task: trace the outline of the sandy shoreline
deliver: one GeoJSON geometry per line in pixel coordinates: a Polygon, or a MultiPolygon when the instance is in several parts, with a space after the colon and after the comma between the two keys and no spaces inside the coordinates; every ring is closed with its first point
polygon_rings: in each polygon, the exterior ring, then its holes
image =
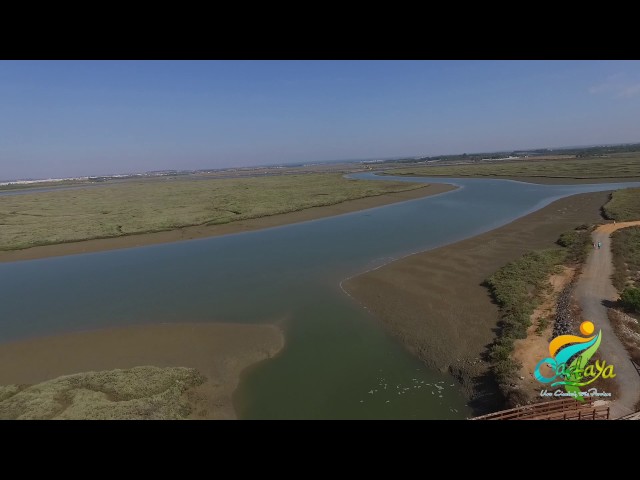
{"type": "Polygon", "coordinates": [[[500,267],[533,249],[553,247],[560,234],[581,224],[601,221],[600,208],[608,199],[609,191],[574,195],[561,199],[541,209],[502,227],[456,243],[407,257],[344,282],[343,287],[353,297],[384,322],[392,334],[401,339],[408,349],[431,367],[450,372],[460,379],[468,396],[483,399],[470,404],[479,413],[494,407],[498,398],[487,373],[487,364],[484,357],[488,345],[492,342],[499,317],[497,306],[492,303],[488,290],[482,286],[483,281],[500,267]]]}
{"type": "Polygon", "coordinates": [[[9,262],[111,250],[174,242],[184,240],[197,239],[251,231],[323,218],[390,204],[434,195],[452,190],[458,187],[447,184],[438,184],[434,183],[421,188],[405,191],[385,194],[347,201],[334,205],[310,208],[293,212],[234,222],[219,225],[187,227],[175,230],[125,236],[103,239],[98,239],[35,247],[21,250],[7,251],[0,251],[0,262],[9,262]]]}
{"type": "MultiPolygon", "coordinates": [[[[205,382],[185,392],[185,401],[190,405],[192,413],[188,418],[201,419],[231,419],[236,418],[231,396],[238,384],[241,372],[248,366],[276,355],[284,347],[284,336],[281,330],[274,325],[213,324],[180,324],[136,326],[66,334],[0,344],[0,385],[36,384],[62,376],[83,372],[125,369],[142,366],[193,368],[206,377],[205,382]]],[[[143,390],[147,386],[143,384],[137,386],[143,390]]]]}

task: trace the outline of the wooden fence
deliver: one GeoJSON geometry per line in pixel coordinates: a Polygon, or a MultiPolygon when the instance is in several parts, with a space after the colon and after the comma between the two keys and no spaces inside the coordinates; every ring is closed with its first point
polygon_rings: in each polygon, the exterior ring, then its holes
{"type": "Polygon", "coordinates": [[[555,400],[533,404],[493,413],[473,418],[470,420],[608,420],[610,414],[608,406],[594,406],[592,401],[586,400],[582,403],[572,398],[564,398],[566,399],[555,400]]]}

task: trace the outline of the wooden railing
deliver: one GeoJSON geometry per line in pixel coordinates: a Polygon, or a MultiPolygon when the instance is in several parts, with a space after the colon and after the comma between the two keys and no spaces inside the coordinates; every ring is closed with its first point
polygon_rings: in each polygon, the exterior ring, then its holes
{"type": "Polygon", "coordinates": [[[501,411],[473,418],[470,420],[601,420],[608,420],[610,414],[608,406],[594,406],[592,402],[587,400],[583,403],[579,402],[572,398],[565,398],[567,399],[554,400],[501,411]]]}
{"type": "Polygon", "coordinates": [[[582,408],[572,411],[544,414],[526,418],[522,418],[522,420],[609,420],[610,411],[608,406],[598,406],[600,407],[582,408]]]}

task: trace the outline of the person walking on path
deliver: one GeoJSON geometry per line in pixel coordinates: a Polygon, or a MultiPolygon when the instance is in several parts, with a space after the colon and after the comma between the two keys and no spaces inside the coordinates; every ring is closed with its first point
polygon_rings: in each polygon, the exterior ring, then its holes
{"type": "MultiPolygon", "coordinates": [[[[615,226],[611,224],[599,226],[593,233],[592,241],[600,243],[601,251],[594,255],[589,255],[576,282],[573,297],[581,308],[583,318],[587,318],[598,326],[602,333],[602,341],[598,349],[598,354],[610,365],[615,365],[615,380],[619,386],[611,405],[610,418],[616,418],[633,413],[638,410],[637,405],[640,398],[640,376],[630,360],[629,355],[622,342],[618,339],[608,318],[607,300],[613,302],[620,296],[618,292],[611,282],[611,275],[613,271],[610,234],[619,227],[640,226],[640,220],[635,222],[616,222],[615,226]]],[[[609,388],[604,386],[605,392],[609,388]]]]}
{"type": "Polygon", "coordinates": [[[599,250],[601,247],[601,243],[599,240],[597,244],[598,248],[599,250]]]}

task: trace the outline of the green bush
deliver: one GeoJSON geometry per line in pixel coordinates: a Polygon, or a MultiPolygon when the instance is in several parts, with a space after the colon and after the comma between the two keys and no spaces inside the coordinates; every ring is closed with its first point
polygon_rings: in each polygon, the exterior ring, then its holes
{"type": "MultiPolygon", "coordinates": [[[[549,276],[567,257],[569,249],[550,249],[529,252],[518,259],[505,265],[488,278],[485,282],[496,302],[500,306],[501,316],[500,331],[496,340],[489,350],[489,355],[492,366],[492,371],[505,397],[509,397],[510,385],[514,380],[514,376],[521,366],[511,357],[515,340],[526,338],[528,329],[531,325],[530,317],[539,302],[540,293],[547,287],[547,280],[549,276]]],[[[576,232],[575,236],[569,235],[565,236],[568,245],[580,245],[582,232],[576,232]]]]}
{"type": "Polygon", "coordinates": [[[490,353],[490,357],[492,361],[497,363],[502,362],[508,360],[513,349],[513,339],[508,336],[502,336],[492,347],[490,353]]]}
{"type": "Polygon", "coordinates": [[[518,371],[521,367],[521,364],[515,361],[510,357],[506,359],[506,360],[496,364],[494,367],[493,372],[498,382],[505,393],[510,383],[515,380],[516,375],[518,371]]]}
{"type": "Polygon", "coordinates": [[[629,311],[640,313],[640,288],[630,287],[624,290],[621,295],[620,299],[625,309],[629,311]]]}
{"type": "Polygon", "coordinates": [[[570,247],[579,241],[581,235],[579,231],[573,230],[561,234],[557,242],[560,245],[564,247],[570,247]]]}
{"type": "Polygon", "coordinates": [[[572,262],[581,263],[585,260],[592,242],[590,232],[587,226],[582,225],[576,229],[562,233],[557,241],[559,245],[567,249],[567,260],[572,262]]]}
{"type": "Polygon", "coordinates": [[[531,327],[531,322],[528,316],[526,317],[510,317],[514,319],[506,322],[505,323],[504,330],[504,334],[508,335],[515,339],[522,339],[526,338],[527,334],[527,330],[530,325],[531,327]]]}

